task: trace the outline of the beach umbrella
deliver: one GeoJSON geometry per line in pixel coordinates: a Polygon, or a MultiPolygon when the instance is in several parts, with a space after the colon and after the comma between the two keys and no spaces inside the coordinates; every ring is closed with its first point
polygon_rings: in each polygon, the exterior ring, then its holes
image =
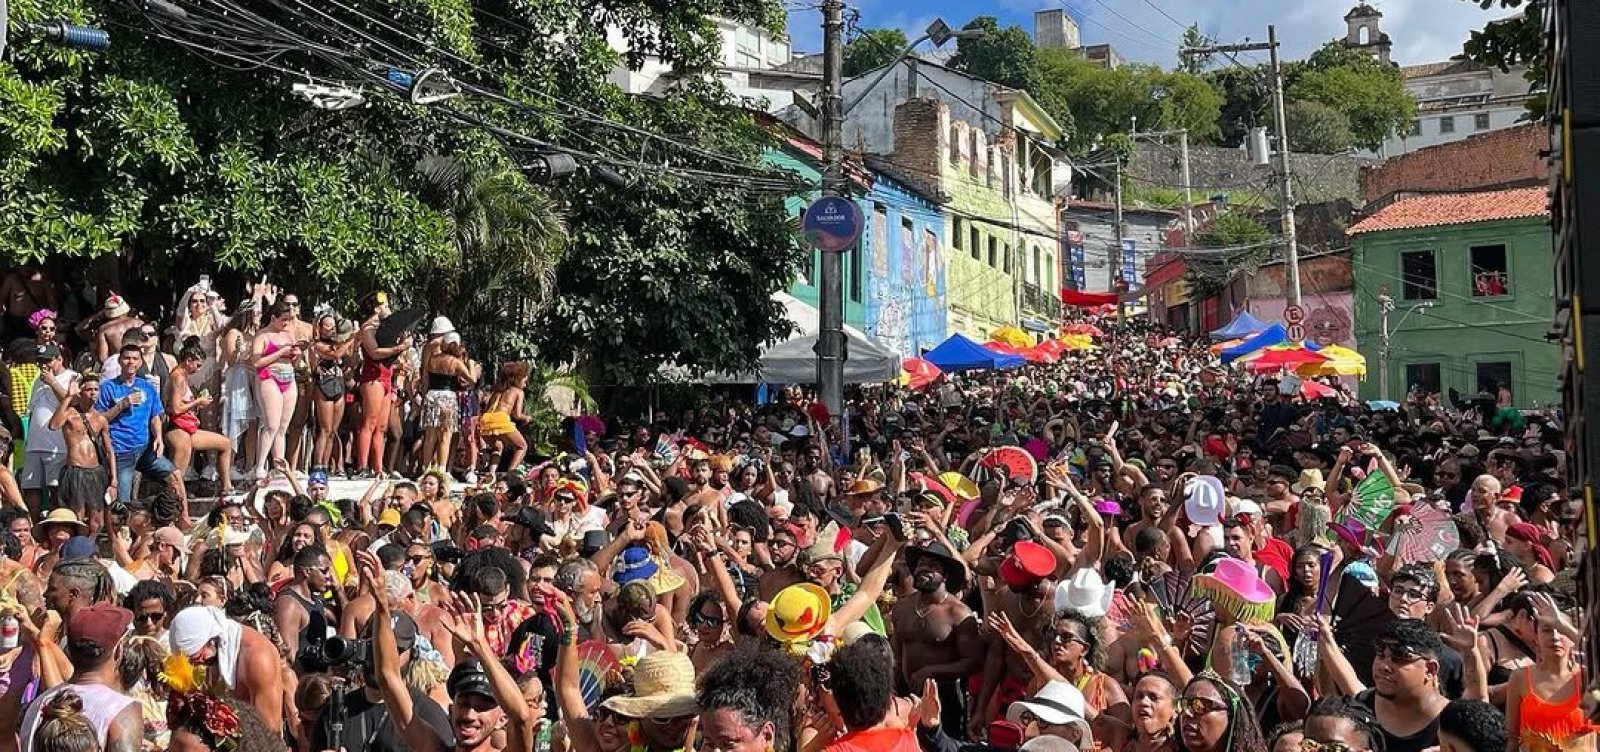
{"type": "Polygon", "coordinates": [[[918,390],[925,388],[939,378],[943,373],[938,367],[927,361],[920,358],[910,358],[902,361],[902,367],[906,374],[906,383],[910,388],[918,390]]]}
{"type": "Polygon", "coordinates": [[[1296,368],[1296,372],[1304,376],[1353,376],[1364,379],[1367,372],[1366,358],[1358,352],[1338,345],[1330,345],[1317,351],[1321,355],[1327,359],[1323,362],[1306,364],[1296,368]]]}
{"type": "Polygon", "coordinates": [[[1008,325],[995,330],[991,335],[991,339],[1018,348],[1028,347],[1033,344],[1033,339],[1026,332],[1015,326],[1008,325]]]}
{"type": "Polygon", "coordinates": [[[1085,322],[1068,325],[1063,331],[1067,334],[1074,334],[1087,335],[1095,337],[1105,337],[1104,331],[1092,324],[1085,322]]]}
{"type": "Polygon", "coordinates": [[[1257,356],[1248,361],[1249,370],[1258,373],[1268,373],[1286,369],[1292,370],[1304,365],[1322,363],[1328,359],[1324,356],[1298,345],[1268,347],[1260,352],[1257,356]]]}

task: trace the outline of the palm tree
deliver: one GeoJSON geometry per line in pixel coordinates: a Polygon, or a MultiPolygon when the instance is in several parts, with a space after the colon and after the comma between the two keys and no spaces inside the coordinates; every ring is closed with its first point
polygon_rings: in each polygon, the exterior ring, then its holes
{"type": "Polygon", "coordinates": [[[457,256],[452,265],[440,265],[425,271],[419,282],[430,308],[451,317],[473,356],[491,362],[522,358],[532,354],[529,339],[523,332],[552,297],[555,281],[555,267],[565,246],[566,224],[554,198],[509,168],[464,163],[450,157],[430,155],[417,163],[423,184],[423,194],[448,220],[457,256]]]}

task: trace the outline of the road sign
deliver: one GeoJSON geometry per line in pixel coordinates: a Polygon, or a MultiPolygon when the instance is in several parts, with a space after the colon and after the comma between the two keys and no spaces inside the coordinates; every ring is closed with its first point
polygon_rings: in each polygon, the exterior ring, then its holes
{"type": "Polygon", "coordinates": [[[807,208],[802,221],[802,231],[811,243],[823,252],[843,252],[853,247],[862,234],[864,226],[864,217],[858,205],[850,199],[833,196],[824,196],[813,203],[807,208]]]}
{"type": "Polygon", "coordinates": [[[1301,324],[1305,318],[1305,313],[1303,307],[1296,305],[1287,306],[1284,313],[1284,319],[1286,323],[1293,325],[1301,324]]]}
{"type": "Polygon", "coordinates": [[[1287,328],[1287,335],[1288,339],[1295,342],[1299,342],[1305,340],[1305,331],[1303,325],[1296,323],[1292,323],[1287,328]]]}

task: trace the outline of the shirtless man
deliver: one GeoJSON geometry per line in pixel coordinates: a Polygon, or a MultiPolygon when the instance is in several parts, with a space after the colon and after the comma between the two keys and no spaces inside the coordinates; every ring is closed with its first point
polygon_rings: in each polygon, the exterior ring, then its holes
{"type": "Polygon", "coordinates": [[[976,615],[958,596],[970,580],[965,566],[943,543],[935,542],[926,547],[905,548],[905,563],[911,570],[916,596],[898,600],[892,613],[894,627],[892,643],[905,687],[921,687],[928,678],[935,681],[941,696],[942,724],[945,729],[957,730],[966,728],[966,679],[982,669],[986,651],[976,615]]]}
{"type": "Polygon", "coordinates": [[[1128,551],[1135,551],[1135,540],[1140,532],[1147,528],[1161,529],[1163,518],[1168,510],[1167,489],[1160,484],[1147,484],[1140,489],[1137,500],[1140,515],[1140,519],[1122,532],[1124,545],[1128,551]]]}
{"type": "Polygon", "coordinates": [[[105,302],[101,313],[87,319],[78,325],[79,334],[93,343],[96,362],[103,362],[121,349],[123,334],[130,329],[142,326],[145,322],[138,316],[133,314],[127,302],[119,295],[111,293],[105,302]],[[89,333],[96,323],[98,328],[89,333]]]}
{"type": "Polygon", "coordinates": [[[95,374],[75,374],[69,380],[68,391],[76,390],[76,394],[54,413],[48,427],[61,432],[66,448],[66,463],[62,470],[57,495],[57,502],[87,521],[90,537],[97,535],[103,524],[106,490],[115,493],[116,457],[109,431],[109,421],[125,408],[120,400],[104,415],[92,409],[99,397],[100,381],[95,374]],[[100,461],[102,451],[110,467],[103,466],[100,461]],[[101,442],[101,450],[97,452],[96,441],[101,442]]]}
{"type": "MultiPolygon", "coordinates": [[[[993,592],[990,600],[1016,628],[1022,638],[1041,653],[1047,652],[1047,638],[1041,629],[1046,620],[1041,616],[1052,607],[1057,584],[1053,578],[1057,564],[1056,556],[1049,548],[1029,540],[1017,541],[998,568],[999,578],[1006,588],[993,592]]],[[[1025,661],[1002,640],[990,640],[985,660],[981,694],[967,724],[968,735],[977,739],[992,719],[1003,716],[1010,703],[1026,696],[1028,683],[1032,675],[1025,661]]]]}
{"type": "Polygon", "coordinates": [[[41,309],[60,310],[55,288],[50,279],[37,264],[27,264],[8,274],[0,284],[0,305],[3,305],[5,341],[31,335],[28,324],[30,315],[41,309]]]}
{"type": "Polygon", "coordinates": [[[1498,545],[1504,545],[1506,533],[1510,526],[1520,521],[1516,514],[1500,507],[1500,496],[1504,488],[1499,479],[1489,473],[1476,477],[1468,493],[1471,513],[1491,539],[1498,545]]]}
{"type": "Polygon", "coordinates": [[[173,619],[169,632],[169,642],[174,653],[182,653],[192,661],[207,668],[207,675],[226,687],[231,697],[255,707],[267,729],[281,735],[283,720],[283,662],[274,643],[259,632],[229,619],[221,608],[198,606],[187,607],[173,619]]]}

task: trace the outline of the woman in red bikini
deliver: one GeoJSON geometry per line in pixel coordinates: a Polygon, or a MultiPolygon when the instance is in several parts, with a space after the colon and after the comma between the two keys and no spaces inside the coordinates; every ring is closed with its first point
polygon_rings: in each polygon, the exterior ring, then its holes
{"type": "Polygon", "coordinates": [[[386,293],[376,292],[363,297],[361,304],[363,323],[357,337],[362,360],[358,384],[361,415],[355,450],[355,466],[361,478],[382,477],[389,420],[395,396],[393,359],[410,348],[409,334],[391,347],[380,347],[376,339],[378,324],[391,313],[386,293]]]}

